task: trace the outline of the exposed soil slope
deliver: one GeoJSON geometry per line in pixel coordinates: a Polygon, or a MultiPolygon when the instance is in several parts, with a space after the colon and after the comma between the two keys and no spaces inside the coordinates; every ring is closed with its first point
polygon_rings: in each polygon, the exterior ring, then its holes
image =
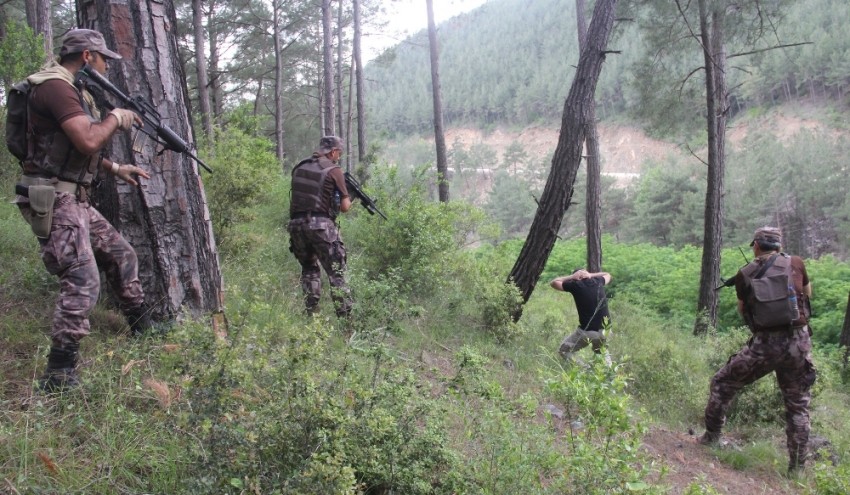
{"type": "MultiPolygon", "coordinates": [[[[713,449],[697,444],[696,437],[684,432],[677,432],[657,427],[650,430],[644,439],[643,447],[651,457],[668,468],[667,472],[656,481],[670,487],[670,495],[683,494],[693,482],[705,487],[709,486],[719,493],[724,494],[755,495],[766,494],[789,495],[802,493],[803,488],[799,483],[787,478],[780,471],[757,469],[737,470],[717,459],[713,449]]],[[[734,442],[720,448],[735,448],[734,442]]]]}

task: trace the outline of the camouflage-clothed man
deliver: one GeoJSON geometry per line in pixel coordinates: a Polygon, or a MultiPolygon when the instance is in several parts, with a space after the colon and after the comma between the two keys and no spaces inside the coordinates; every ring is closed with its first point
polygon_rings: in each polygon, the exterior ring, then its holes
{"type": "Polygon", "coordinates": [[[293,169],[290,214],[291,219],[287,227],[290,237],[290,250],[298,260],[302,268],[301,281],[307,313],[314,314],[318,309],[322,289],[321,268],[326,272],[331,288],[331,294],[337,316],[346,317],[350,315],[353,303],[345,278],[346,260],[346,250],[335,221],[338,212],[347,212],[352,206],[342,170],[337,164],[344,145],[341,139],[335,136],[321,137],[319,147],[310,158],[302,161],[293,169]]]}
{"type": "Polygon", "coordinates": [[[89,333],[89,315],[98,298],[100,290],[100,270],[104,271],[134,332],[140,332],[149,325],[138,270],[136,253],[120,234],[89,202],[89,189],[93,178],[101,169],[134,186],[138,177],[150,178],[145,171],[135,166],[115,163],[103,156],[102,150],[118,130],[127,131],[142,120],[130,110],[114,109],[102,118],[84,84],[77,80],[77,74],[85,65],[105,75],[109,60],[121,59],[120,55],[108,49],[101,33],[86,29],[74,29],[65,35],[58,59],[27,79],[32,84],[28,99],[29,130],[27,155],[22,161],[23,174],[16,188],[21,194],[15,199],[20,211],[39,239],[42,259],[48,272],[59,277],[60,292],[53,315],[52,340],[46,372],[38,384],[42,390],[53,391],[79,385],[76,368],[80,340],[89,333]]]}
{"type": "Polygon", "coordinates": [[[755,255],[754,261],[737,273],[735,278],[739,312],[753,331],[753,336],[741,350],[730,358],[726,365],[717,372],[711,381],[710,396],[705,412],[706,433],[698,440],[704,444],[715,444],[719,439],[729,406],[737,393],[745,386],[772,372],[776,374],[777,380],[783,396],[786,412],[786,432],[789,455],[789,473],[804,467],[810,429],[809,406],[811,399],[811,388],[815,381],[816,371],[811,358],[811,344],[808,323],[811,292],[811,285],[802,259],[796,256],[790,256],[791,272],[799,309],[799,317],[786,326],[763,328],[754,325],[750,307],[752,288],[750,280],[741,273],[751,273],[756,267],[760,268],[769,262],[771,257],[788,256],[779,253],[781,245],[781,231],[776,227],[763,227],[755,231],[751,245],[755,255]]]}

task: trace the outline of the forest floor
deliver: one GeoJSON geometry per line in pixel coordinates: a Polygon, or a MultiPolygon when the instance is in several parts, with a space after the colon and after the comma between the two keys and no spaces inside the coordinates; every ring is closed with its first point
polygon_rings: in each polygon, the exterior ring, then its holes
{"type": "MultiPolygon", "coordinates": [[[[656,461],[668,469],[659,480],[653,480],[670,487],[670,495],[684,494],[693,482],[705,487],[711,486],[717,493],[724,494],[756,495],[763,494],[794,495],[802,493],[802,486],[787,477],[781,471],[756,467],[738,470],[719,460],[715,454],[716,449],[700,445],[696,441],[701,430],[692,435],[688,432],[678,432],[655,426],[644,437],[643,449],[656,461]]],[[[736,449],[736,439],[724,437],[724,444],[719,449],[736,449]]]]}

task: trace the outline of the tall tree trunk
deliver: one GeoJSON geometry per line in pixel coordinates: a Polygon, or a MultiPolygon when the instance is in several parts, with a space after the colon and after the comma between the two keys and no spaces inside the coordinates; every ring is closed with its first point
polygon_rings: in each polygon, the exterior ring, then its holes
{"type": "MultiPolygon", "coordinates": [[[[347,144],[351,142],[352,125],[353,109],[352,107],[354,90],[353,86],[355,75],[355,64],[356,64],[353,53],[349,68],[348,85],[348,94],[345,131],[345,140],[347,144]]],[[[346,171],[350,171],[353,160],[353,147],[349,144],[347,148],[346,167],[346,171]]]]}
{"type": "Polygon", "coordinates": [[[193,29],[198,87],[198,95],[201,118],[203,129],[206,136],[208,145],[212,145],[213,137],[212,113],[210,100],[208,71],[206,55],[206,47],[203,22],[204,18],[202,0],[192,0],[193,18],[193,29]]]}
{"type": "Polygon", "coordinates": [[[53,32],[52,23],[51,0],[25,0],[25,7],[27,22],[30,27],[36,35],[42,35],[45,52],[48,60],[53,58],[53,32]]]}
{"type": "MultiPolygon", "coordinates": [[[[197,164],[184,155],[172,152],[157,154],[159,146],[149,140],[140,154],[134,154],[128,138],[123,134],[112,142],[112,159],[120,163],[133,163],[151,172],[151,179],[142,181],[142,186],[137,188],[107,178],[94,195],[99,209],[136,249],[140,266],[139,274],[155,319],[170,319],[186,311],[193,317],[222,309],[222,278],[205,195],[197,164]]],[[[176,22],[172,0],[144,0],[122,3],[106,0],[77,0],[81,25],[102,31],[108,44],[125,58],[112,66],[109,78],[129,95],[138,95],[150,102],[176,133],[192,141],[192,130],[189,124],[186,83],[178,55],[177,42],[173,28],[176,22]]]]}
{"type": "Polygon", "coordinates": [[[361,48],[361,0],[353,0],[354,31],[353,52],[355,70],[356,86],[357,142],[358,158],[358,165],[363,166],[367,151],[366,134],[365,104],[363,66],[361,48]]]}
{"type": "Polygon", "coordinates": [[[224,107],[223,99],[224,99],[220,65],[220,51],[218,35],[218,20],[216,17],[216,0],[210,1],[210,13],[207,27],[209,39],[209,49],[210,53],[209,62],[209,71],[212,108],[215,125],[221,127],[223,123],[224,107]]]}
{"type": "MultiPolygon", "coordinates": [[[[339,138],[346,136],[346,129],[343,121],[344,117],[343,94],[342,87],[344,81],[343,72],[344,61],[343,56],[343,0],[338,0],[337,29],[336,28],[337,40],[337,48],[335,77],[336,117],[336,126],[339,138]]],[[[345,138],[345,150],[340,160],[347,163],[349,151],[351,148],[349,141],[345,138]]]]}
{"type": "Polygon", "coordinates": [[[323,72],[322,81],[323,96],[322,100],[323,122],[323,131],[324,135],[334,135],[334,110],[333,87],[333,69],[332,36],[331,0],[322,0],[323,46],[322,52],[323,56],[323,72]]]}
{"type": "Polygon", "coordinates": [[[843,360],[845,371],[848,366],[848,358],[850,358],[850,294],[848,294],[848,302],[845,310],[845,314],[841,333],[839,339],[839,346],[845,347],[845,351],[843,360]]]}
{"type": "Polygon", "coordinates": [[[283,59],[280,26],[280,16],[281,8],[279,0],[273,1],[273,29],[275,58],[275,84],[274,88],[275,136],[276,157],[279,165],[285,173],[284,123],[283,118],[283,59]]]}
{"type": "Polygon", "coordinates": [[[449,202],[449,180],[447,166],[447,152],[444,132],[439,71],[439,51],[433,9],[433,0],[426,0],[427,9],[432,85],[435,141],[437,164],[439,202],[449,202]]]}
{"type": "MultiPolygon", "coordinates": [[[[529,299],[555,244],[564,214],[568,209],[577,172],[580,165],[583,145],[598,80],[606,54],[607,45],[613,25],[617,0],[598,0],[596,4],[586,39],[586,47],[582,50],[574,79],[564,105],[559,139],[552,162],[552,167],[542,194],[528,235],[518,258],[509,275],[508,282],[517,285],[525,303],[529,299]]],[[[522,306],[511,309],[514,321],[518,321],[522,314],[522,306]]]]}
{"type": "MultiPolygon", "coordinates": [[[[600,215],[601,211],[601,160],[599,146],[599,142],[594,99],[588,113],[589,119],[587,126],[585,141],[587,156],[586,212],[586,230],[587,270],[591,272],[601,272],[602,258],[600,215]]],[[[580,50],[584,49],[587,29],[584,0],[576,0],[576,11],[578,27],[578,38],[580,50]]]]}
{"type": "Polygon", "coordinates": [[[694,326],[694,335],[704,334],[717,323],[717,286],[719,281],[720,259],[721,255],[723,206],[722,202],[725,161],[725,131],[728,107],[725,75],[726,67],[726,55],[723,37],[725,13],[724,6],[718,6],[709,14],[707,7],[707,0],[699,0],[700,27],[706,74],[706,89],[708,153],[707,187],[704,214],[703,250],[696,320],[694,326]]]}

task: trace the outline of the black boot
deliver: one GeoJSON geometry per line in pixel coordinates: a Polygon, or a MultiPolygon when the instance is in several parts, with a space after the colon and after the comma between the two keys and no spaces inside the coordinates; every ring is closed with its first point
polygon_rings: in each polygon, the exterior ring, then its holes
{"type": "Polygon", "coordinates": [[[150,316],[150,310],[144,303],[140,306],[135,308],[131,308],[125,311],[125,314],[132,336],[140,336],[149,331],[152,327],[152,322],[150,316]]]}
{"type": "Polygon", "coordinates": [[[51,347],[48,357],[47,369],[44,375],[39,379],[38,388],[41,391],[47,393],[58,393],[78,387],[80,384],[79,376],[76,369],[79,345],[77,342],[59,347],[55,346],[51,347]]]}

